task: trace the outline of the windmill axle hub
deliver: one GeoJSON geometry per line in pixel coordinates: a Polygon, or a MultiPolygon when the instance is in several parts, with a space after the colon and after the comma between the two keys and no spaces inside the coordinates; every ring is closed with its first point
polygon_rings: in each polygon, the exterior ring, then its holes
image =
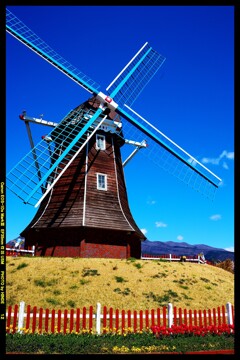
{"type": "Polygon", "coordinates": [[[118,105],[113,99],[101,92],[100,91],[97,95],[97,100],[98,98],[101,102],[102,103],[111,110],[114,111],[118,106],[118,105]]]}

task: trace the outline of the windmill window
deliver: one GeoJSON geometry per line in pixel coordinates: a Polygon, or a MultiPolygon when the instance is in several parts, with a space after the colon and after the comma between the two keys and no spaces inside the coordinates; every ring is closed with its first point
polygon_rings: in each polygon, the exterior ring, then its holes
{"type": "Polygon", "coordinates": [[[103,135],[98,135],[97,133],[96,138],[96,149],[99,150],[105,150],[106,148],[105,140],[105,136],[103,135]]]}
{"type": "Polygon", "coordinates": [[[107,175],[98,173],[97,176],[97,189],[100,190],[107,190],[107,175]]]}

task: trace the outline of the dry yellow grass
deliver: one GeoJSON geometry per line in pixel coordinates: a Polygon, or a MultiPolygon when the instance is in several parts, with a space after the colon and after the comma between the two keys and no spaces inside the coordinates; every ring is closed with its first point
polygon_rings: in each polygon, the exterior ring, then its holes
{"type": "Polygon", "coordinates": [[[213,266],[191,263],[169,262],[145,260],[93,259],[72,258],[8,257],[6,263],[6,296],[7,306],[17,304],[22,300],[28,305],[52,309],[68,309],[93,305],[95,309],[97,301],[103,306],[127,310],[145,310],[160,307],[170,302],[175,306],[190,309],[210,309],[230,302],[234,305],[234,275],[227,271],[213,266]]]}

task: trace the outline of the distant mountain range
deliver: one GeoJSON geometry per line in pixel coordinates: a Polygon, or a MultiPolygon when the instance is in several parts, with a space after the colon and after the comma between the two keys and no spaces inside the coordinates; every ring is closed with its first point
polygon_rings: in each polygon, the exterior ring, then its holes
{"type": "MultiPolygon", "coordinates": [[[[234,252],[232,252],[219,248],[212,247],[204,244],[191,245],[185,242],[178,242],[168,241],[166,242],[145,240],[142,244],[141,248],[142,254],[155,255],[165,255],[169,254],[181,256],[192,256],[200,254],[198,253],[203,253],[206,260],[211,261],[223,261],[227,259],[234,261],[234,252]]],[[[20,248],[24,248],[24,238],[19,237],[5,244],[9,247],[16,247],[20,246],[20,248]]]]}
{"type": "Polygon", "coordinates": [[[223,261],[227,259],[230,259],[234,261],[234,252],[232,252],[219,248],[212,247],[204,244],[191,245],[185,242],[178,242],[168,241],[166,242],[145,240],[142,244],[142,254],[159,255],[169,254],[183,256],[191,256],[197,255],[200,253],[204,254],[206,260],[211,261],[223,261]]]}

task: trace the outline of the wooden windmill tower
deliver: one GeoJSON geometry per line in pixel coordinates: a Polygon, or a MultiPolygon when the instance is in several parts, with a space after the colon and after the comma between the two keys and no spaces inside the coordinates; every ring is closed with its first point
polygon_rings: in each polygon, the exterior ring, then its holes
{"type": "MultiPolygon", "coordinates": [[[[31,143],[31,150],[7,175],[7,187],[26,203],[38,207],[37,213],[21,234],[25,239],[25,248],[35,245],[35,255],[44,256],[54,256],[126,258],[130,257],[141,258],[141,242],[146,239],[133,219],[129,206],[124,176],[123,165],[141,148],[146,148],[146,142],[155,146],[155,162],[183,180],[208,196],[212,195],[219,184],[220,179],[129,107],[166,60],[146,43],[142,47],[108,87],[106,95],[99,90],[99,85],[86,76],[60,56],[8,10],[6,28],[10,34],[91,93],[91,97],[85,102],[69,112],[59,124],[50,124],[54,129],[35,146],[31,143]],[[121,147],[126,144],[134,145],[135,149],[126,161],[122,162],[121,147]],[[126,139],[125,132],[128,127],[137,130],[141,141],[126,139]]],[[[22,113],[21,118],[29,128],[29,121],[38,122],[22,113]]]]}
{"type": "MultiPolygon", "coordinates": [[[[36,255],[55,256],[105,257],[119,258],[134,257],[139,258],[141,254],[141,242],[145,237],[136,225],[129,208],[123,170],[120,149],[125,142],[120,136],[122,132],[121,123],[115,112],[111,111],[96,132],[86,144],[40,204],[38,211],[32,221],[21,234],[25,239],[25,246],[36,246],[36,255]],[[116,119],[113,124],[113,118],[116,119]]],[[[95,97],[71,111],[61,124],[69,123],[79,115],[87,118],[99,108],[100,102],[95,97]]],[[[51,139],[56,144],[62,131],[61,125],[51,132],[51,139]]],[[[56,160],[61,150],[55,149],[51,156],[56,160]]],[[[65,145],[59,140],[60,148],[65,145]]],[[[29,119],[25,114],[23,120],[29,119]]],[[[65,132],[67,127],[63,126],[65,132]]],[[[44,137],[45,141],[50,141],[44,137]]]]}

